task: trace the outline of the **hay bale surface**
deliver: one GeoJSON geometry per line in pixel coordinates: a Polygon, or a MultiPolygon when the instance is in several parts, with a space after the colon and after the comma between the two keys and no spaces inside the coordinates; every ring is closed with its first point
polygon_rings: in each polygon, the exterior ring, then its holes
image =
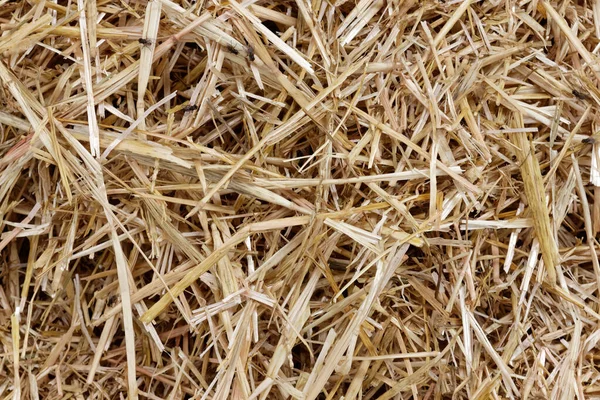
{"type": "Polygon", "coordinates": [[[597,116],[600,103],[600,1],[395,1],[373,0],[348,1],[64,0],[0,0],[0,399],[261,399],[585,399],[600,394],[598,361],[600,274],[597,237],[600,226],[600,136],[597,116]]]}

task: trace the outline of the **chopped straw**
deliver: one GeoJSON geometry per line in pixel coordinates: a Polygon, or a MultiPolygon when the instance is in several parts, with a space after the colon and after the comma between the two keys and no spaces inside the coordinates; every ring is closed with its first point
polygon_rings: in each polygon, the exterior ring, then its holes
{"type": "Polygon", "coordinates": [[[600,1],[523,0],[283,1],[100,0],[0,1],[0,399],[346,399],[591,399],[600,396],[598,357],[600,314],[600,121],[600,1]]]}

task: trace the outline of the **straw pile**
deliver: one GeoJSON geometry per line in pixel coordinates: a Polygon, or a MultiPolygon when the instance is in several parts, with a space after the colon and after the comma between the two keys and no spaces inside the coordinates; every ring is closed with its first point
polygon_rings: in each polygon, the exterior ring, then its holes
{"type": "Polygon", "coordinates": [[[600,228],[600,136],[597,115],[600,103],[600,2],[579,1],[320,1],[90,0],[66,1],[0,0],[0,399],[501,399],[584,399],[600,394],[597,347],[600,337],[600,270],[596,237],[600,228]]]}

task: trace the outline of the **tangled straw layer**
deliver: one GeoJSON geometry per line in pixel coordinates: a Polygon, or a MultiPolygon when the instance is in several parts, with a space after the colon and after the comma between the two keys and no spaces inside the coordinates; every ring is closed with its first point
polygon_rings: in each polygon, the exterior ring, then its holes
{"type": "Polygon", "coordinates": [[[598,143],[600,2],[546,1],[340,1],[218,2],[177,0],[127,1],[102,0],[52,1],[0,0],[0,391],[2,399],[409,399],[591,398],[600,394],[597,360],[600,277],[596,239],[600,226],[600,147],[598,143]]]}

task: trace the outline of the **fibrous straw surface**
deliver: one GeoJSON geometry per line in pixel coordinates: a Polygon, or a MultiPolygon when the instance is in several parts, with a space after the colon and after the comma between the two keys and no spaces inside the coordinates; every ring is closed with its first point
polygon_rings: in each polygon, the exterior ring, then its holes
{"type": "Polygon", "coordinates": [[[531,399],[588,399],[599,395],[600,277],[597,236],[600,229],[600,84],[600,1],[282,0],[273,1],[141,0],[0,0],[0,399],[531,399]]]}

